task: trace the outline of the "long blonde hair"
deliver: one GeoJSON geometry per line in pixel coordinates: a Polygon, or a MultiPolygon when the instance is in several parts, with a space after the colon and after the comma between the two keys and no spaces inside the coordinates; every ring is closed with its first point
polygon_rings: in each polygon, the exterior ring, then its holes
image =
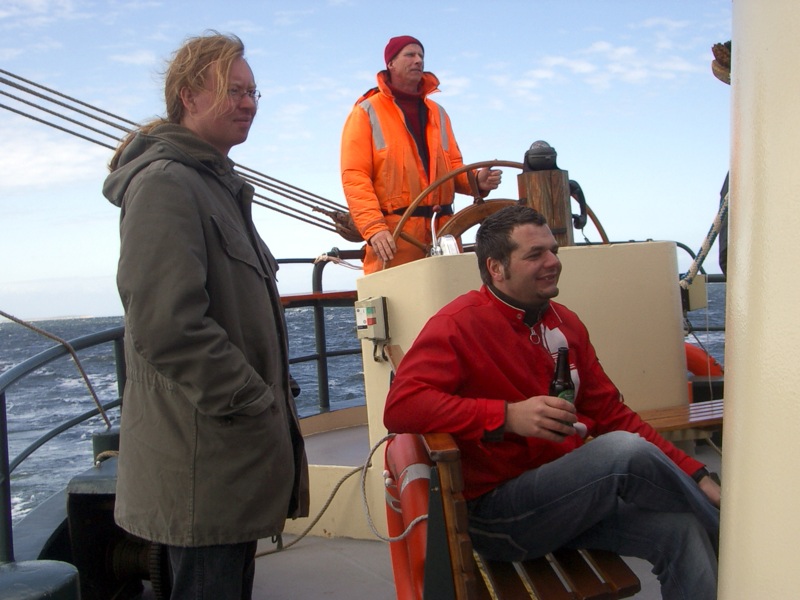
{"type": "Polygon", "coordinates": [[[181,92],[185,87],[194,92],[200,92],[213,75],[218,83],[214,91],[214,101],[211,110],[219,110],[227,103],[230,71],[233,61],[244,56],[244,45],[240,38],[232,34],[222,34],[210,30],[203,35],[188,38],[173,54],[164,73],[164,93],[166,108],[166,117],[156,119],[142,126],[125,137],[117,149],[109,164],[109,168],[112,172],[117,166],[122,152],[138,133],[147,133],[160,124],[167,123],[181,124],[185,110],[181,97],[181,92]]]}
{"type": "Polygon", "coordinates": [[[215,93],[213,108],[218,110],[226,103],[230,69],[233,62],[244,55],[244,45],[238,37],[232,34],[226,35],[213,31],[206,35],[189,38],[174,54],[165,73],[165,86],[164,90],[168,121],[172,123],[180,123],[184,113],[184,107],[181,98],[181,92],[185,87],[196,93],[201,91],[211,76],[215,74],[218,84],[215,93]]]}

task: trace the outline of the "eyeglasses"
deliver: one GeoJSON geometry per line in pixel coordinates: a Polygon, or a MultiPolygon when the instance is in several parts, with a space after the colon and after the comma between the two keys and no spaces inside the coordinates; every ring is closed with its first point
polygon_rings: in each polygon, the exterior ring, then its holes
{"type": "Polygon", "coordinates": [[[245,96],[249,97],[256,105],[258,102],[261,97],[261,93],[257,90],[241,90],[238,88],[232,88],[227,91],[229,97],[237,102],[241,102],[245,96]]]}

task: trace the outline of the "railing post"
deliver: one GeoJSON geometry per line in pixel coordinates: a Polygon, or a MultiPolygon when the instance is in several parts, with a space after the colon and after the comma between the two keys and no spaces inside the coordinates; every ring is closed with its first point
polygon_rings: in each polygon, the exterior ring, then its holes
{"type": "MultiPolygon", "coordinates": [[[[315,302],[313,309],[314,313],[315,343],[315,349],[317,356],[318,400],[320,411],[330,410],[330,395],[328,375],[328,366],[327,343],[324,313],[324,307],[315,302]]],[[[321,261],[314,264],[312,275],[312,292],[322,292],[322,274],[327,261],[321,261]]],[[[335,247],[329,254],[339,253],[335,247]]]]}
{"type": "Polygon", "coordinates": [[[328,375],[328,366],[327,345],[324,314],[324,307],[315,302],[313,309],[314,311],[315,347],[317,356],[318,398],[320,410],[330,410],[330,397],[328,375]]]}
{"type": "Polygon", "coordinates": [[[10,478],[6,397],[5,392],[0,390],[0,436],[3,440],[0,444],[0,519],[3,519],[0,523],[0,564],[14,562],[11,494],[10,487],[10,478]]]}
{"type": "MultiPolygon", "coordinates": [[[[314,312],[315,346],[317,369],[319,407],[321,411],[330,410],[330,390],[328,376],[328,362],[329,354],[327,348],[327,341],[325,325],[325,308],[318,303],[313,303],[314,312]]],[[[316,293],[323,293],[322,277],[327,261],[314,262],[312,273],[312,291],[316,293]]],[[[338,248],[334,247],[326,254],[344,259],[353,259],[360,258],[361,250],[346,250],[342,251],[338,248]]],[[[308,263],[308,260],[278,259],[279,264],[297,263],[296,262],[308,263]]]]}

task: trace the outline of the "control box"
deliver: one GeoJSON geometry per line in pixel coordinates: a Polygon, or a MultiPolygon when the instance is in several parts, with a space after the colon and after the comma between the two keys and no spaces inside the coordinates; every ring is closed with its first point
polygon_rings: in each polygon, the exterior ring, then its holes
{"type": "Polygon", "coordinates": [[[375,341],[385,341],[389,339],[388,330],[388,324],[386,316],[386,298],[381,296],[359,300],[355,302],[355,314],[358,339],[369,339],[375,341]]]}

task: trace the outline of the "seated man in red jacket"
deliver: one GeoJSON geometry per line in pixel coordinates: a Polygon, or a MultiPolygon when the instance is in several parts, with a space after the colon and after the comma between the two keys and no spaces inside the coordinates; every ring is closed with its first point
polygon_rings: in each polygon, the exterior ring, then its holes
{"type": "Polygon", "coordinates": [[[716,598],[720,489],[703,465],[665,440],[624,403],[620,393],[602,369],[585,328],[575,313],[554,301],[561,269],[556,241],[542,216],[529,207],[518,205],[503,209],[486,219],[476,235],[476,249],[483,286],[450,302],[428,321],[401,363],[387,398],[384,421],[390,432],[449,432],[455,437],[461,452],[471,540],[478,553],[499,560],[524,560],[564,547],[604,549],[650,561],[661,583],[663,598],[716,598]],[[575,388],[574,403],[548,394],[559,347],[569,347],[571,377],[575,388]],[[585,424],[594,440],[587,444],[574,424],[585,424]]]}

